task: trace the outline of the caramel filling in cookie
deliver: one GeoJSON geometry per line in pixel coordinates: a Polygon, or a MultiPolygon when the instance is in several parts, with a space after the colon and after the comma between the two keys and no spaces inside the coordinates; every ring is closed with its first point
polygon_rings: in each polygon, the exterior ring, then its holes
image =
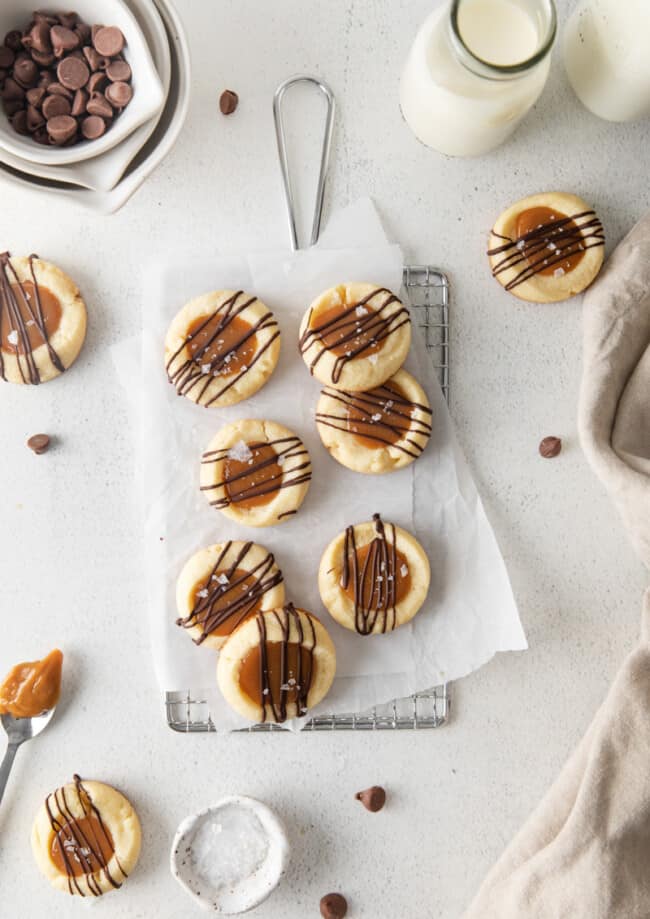
{"type": "Polygon", "coordinates": [[[251,457],[243,460],[227,456],[224,466],[224,487],[230,503],[236,503],[242,507],[249,508],[270,503],[281,484],[283,472],[278,455],[271,445],[263,443],[247,444],[251,457]]]}
{"type": "Polygon", "coordinates": [[[113,841],[109,831],[94,814],[67,822],[53,835],[50,848],[50,857],[61,873],[76,877],[101,871],[109,862],[115,851],[113,841]]]}
{"type": "Polygon", "coordinates": [[[266,642],[264,648],[257,646],[243,659],[240,671],[240,685],[242,690],[253,702],[261,704],[261,697],[266,701],[279,700],[284,696],[284,704],[296,703],[300,704],[303,694],[302,690],[303,686],[309,687],[314,678],[315,666],[311,650],[295,643],[266,642]]]}
{"type": "Polygon", "coordinates": [[[505,271],[514,269],[518,273],[504,286],[508,291],[537,275],[560,277],[573,270],[581,261],[587,249],[604,245],[604,231],[600,221],[592,209],[568,216],[548,207],[537,206],[523,210],[517,217],[514,240],[493,231],[493,235],[504,240],[504,244],[488,250],[488,257],[502,256],[493,263],[492,272],[495,277],[505,271]]]}
{"type": "Polygon", "coordinates": [[[341,570],[341,588],[354,601],[355,613],[355,630],[361,634],[369,634],[374,630],[376,622],[380,619],[382,632],[393,630],[397,625],[396,605],[409,593],[411,582],[407,558],[396,548],[396,529],[394,524],[388,524],[392,540],[387,540],[386,529],[378,513],[373,518],[376,536],[368,545],[357,548],[353,525],[346,529],[341,570]]]}
{"type": "Polygon", "coordinates": [[[62,314],[62,308],[59,299],[47,288],[28,281],[19,284],[10,284],[11,293],[0,315],[2,350],[10,354],[18,353],[22,355],[34,350],[47,342],[59,327],[62,314]]]}
{"type": "Polygon", "coordinates": [[[321,348],[309,365],[312,374],[323,354],[330,352],[336,357],[331,377],[333,383],[337,383],[347,362],[357,358],[368,357],[378,352],[387,338],[399,328],[410,322],[408,313],[395,295],[385,288],[377,288],[358,302],[351,304],[344,302],[311,314],[306,329],[300,339],[299,346],[303,355],[317,342],[321,348]],[[386,295],[378,310],[369,304],[377,295],[386,295]],[[397,310],[390,310],[394,303],[401,304],[397,310]]]}
{"type": "Polygon", "coordinates": [[[223,376],[228,376],[247,369],[254,361],[258,346],[257,338],[253,326],[237,315],[224,325],[222,316],[218,313],[207,320],[203,317],[198,318],[188,328],[188,349],[194,360],[202,366],[209,366],[211,371],[223,376]]]}

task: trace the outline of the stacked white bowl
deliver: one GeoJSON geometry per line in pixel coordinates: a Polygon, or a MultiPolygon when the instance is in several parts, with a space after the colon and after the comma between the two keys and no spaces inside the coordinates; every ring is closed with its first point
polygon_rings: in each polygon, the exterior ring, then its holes
{"type": "MultiPolygon", "coordinates": [[[[189,51],[182,24],[170,0],[77,0],[73,3],[46,6],[46,11],[67,11],[71,6],[85,22],[117,26],[126,38],[124,56],[131,66],[134,92],[132,101],[108,131],[99,138],[62,147],[38,145],[30,136],[21,136],[14,131],[6,114],[0,109],[0,180],[23,188],[69,198],[84,207],[99,213],[112,213],[122,207],[168,153],[179,134],[185,118],[189,101],[190,71],[189,51]]],[[[23,28],[30,22],[35,0],[0,0],[0,44],[8,31],[23,28]]]]}

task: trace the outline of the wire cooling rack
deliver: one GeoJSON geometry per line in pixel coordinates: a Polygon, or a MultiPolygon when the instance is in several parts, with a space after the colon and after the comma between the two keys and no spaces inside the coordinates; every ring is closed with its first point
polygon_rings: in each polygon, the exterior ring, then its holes
{"type": "MultiPolygon", "coordinates": [[[[360,714],[322,714],[311,719],[302,727],[303,732],[332,730],[341,731],[433,729],[441,726],[448,720],[450,709],[449,685],[445,684],[409,697],[378,706],[360,714]]],[[[449,282],[445,274],[435,267],[409,265],[404,268],[403,283],[414,320],[424,332],[426,347],[438,375],[445,398],[449,401],[449,282]]],[[[207,700],[196,697],[189,690],[164,694],[167,724],[174,731],[182,733],[216,732],[207,700]]],[[[285,732],[286,728],[273,724],[259,724],[243,730],[248,733],[285,732]]]]}

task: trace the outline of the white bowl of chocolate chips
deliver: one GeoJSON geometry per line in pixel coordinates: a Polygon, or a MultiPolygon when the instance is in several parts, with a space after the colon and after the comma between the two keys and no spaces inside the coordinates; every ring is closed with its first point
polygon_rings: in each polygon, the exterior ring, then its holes
{"type": "Polygon", "coordinates": [[[147,44],[134,16],[122,0],[77,0],[73,12],[50,5],[34,12],[34,0],[3,0],[0,4],[0,146],[26,161],[52,165],[73,163],[97,156],[115,147],[141,125],[156,115],[164,105],[164,92],[147,44]]]}

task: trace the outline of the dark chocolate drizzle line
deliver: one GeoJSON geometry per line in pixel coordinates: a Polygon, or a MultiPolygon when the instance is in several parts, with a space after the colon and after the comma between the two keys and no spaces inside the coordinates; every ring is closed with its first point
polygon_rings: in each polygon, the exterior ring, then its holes
{"type": "Polygon", "coordinates": [[[366,392],[353,393],[328,387],[320,392],[343,405],[344,414],[340,415],[317,412],[316,417],[317,423],[342,431],[352,436],[360,436],[392,447],[411,457],[416,458],[420,455],[432,430],[431,424],[410,414],[416,409],[431,417],[432,413],[430,407],[408,400],[387,383],[382,386],[366,392]],[[350,430],[349,423],[369,425],[375,430],[355,432],[350,430]],[[389,423],[386,416],[392,416],[398,418],[389,423]],[[390,439],[389,434],[399,438],[398,443],[390,439]],[[425,438],[425,444],[414,438],[416,436],[425,438]],[[349,415],[352,411],[358,414],[356,418],[349,415]],[[380,420],[373,419],[377,414],[381,415],[380,420]]]}
{"type": "Polygon", "coordinates": [[[233,623],[233,630],[244,621],[264,594],[281,583],[284,578],[279,570],[272,572],[275,563],[274,556],[270,553],[260,562],[245,573],[255,578],[255,583],[243,594],[240,588],[246,577],[234,578],[235,572],[244,561],[253,545],[253,542],[247,542],[226,569],[221,570],[232,544],[230,540],[225,546],[211,571],[206,584],[208,595],[203,598],[198,598],[188,617],[176,619],[176,624],[187,629],[198,626],[201,630],[201,634],[193,640],[199,645],[214,631],[232,617],[233,623]],[[219,583],[216,578],[220,572],[229,580],[226,584],[219,583]]]}
{"type": "Polygon", "coordinates": [[[510,290],[547,268],[557,265],[573,256],[579,255],[588,249],[605,245],[603,225],[592,209],[584,212],[549,222],[515,239],[491,231],[495,237],[506,241],[503,245],[488,250],[488,256],[505,255],[493,266],[492,273],[494,277],[509,269],[524,265],[511,281],[505,285],[505,290],[510,290]],[[557,246],[554,256],[544,255],[550,242],[557,246]],[[575,224],[575,228],[567,227],[571,223],[575,224]]]}
{"type": "MultiPolygon", "coordinates": [[[[59,372],[66,370],[57,353],[50,343],[41,301],[40,290],[35,274],[34,261],[39,257],[33,254],[28,257],[35,301],[35,309],[10,260],[10,252],[0,253],[0,331],[3,324],[3,316],[7,316],[9,331],[14,330],[18,333],[19,339],[15,354],[22,381],[26,384],[38,385],[42,380],[36,363],[27,325],[12,285],[18,286],[27,309],[30,319],[36,324],[42,337],[52,363],[59,372]],[[22,346],[23,354],[18,350],[22,346]]],[[[4,356],[0,346],[0,377],[6,381],[4,356]]]]}
{"type": "Polygon", "coordinates": [[[258,361],[280,334],[277,322],[270,311],[266,312],[250,329],[229,348],[208,361],[205,356],[218,338],[236,317],[242,313],[256,301],[256,296],[238,304],[239,299],[244,296],[243,291],[237,291],[204,320],[202,324],[193,332],[171,356],[166,366],[169,381],[176,387],[178,394],[187,396],[196,386],[199,390],[196,401],[208,407],[220,398],[246,374],[258,361]],[[256,352],[251,362],[230,378],[225,377],[223,387],[204,402],[203,397],[208,389],[218,378],[219,374],[228,364],[227,358],[236,352],[257,333],[264,329],[276,329],[268,340],[256,352]],[[220,320],[213,334],[206,340],[205,344],[192,355],[176,364],[177,360],[190,341],[204,329],[216,316],[220,316],[220,320]],[[201,367],[209,362],[210,371],[204,374],[201,367]]]}
{"type": "MultiPolygon", "coordinates": [[[[210,501],[211,505],[220,509],[247,499],[265,496],[281,489],[299,485],[310,481],[312,473],[308,452],[298,437],[292,436],[265,442],[247,444],[252,452],[257,446],[268,446],[273,448],[275,456],[260,461],[248,466],[239,474],[214,484],[201,486],[201,491],[212,491],[262,471],[277,461],[280,456],[284,458],[280,473],[274,473],[239,494],[232,497],[227,494],[220,498],[210,501]],[[290,467],[288,465],[289,460],[298,460],[296,464],[290,467]]],[[[201,460],[202,464],[218,463],[227,460],[231,447],[223,450],[206,452],[201,460]]]]}
{"type": "Polygon", "coordinates": [[[380,343],[403,326],[411,323],[408,312],[395,295],[385,288],[377,288],[364,298],[346,309],[339,315],[320,325],[311,327],[311,311],[308,318],[307,327],[299,341],[300,352],[304,355],[317,341],[322,347],[309,366],[311,374],[324,354],[334,347],[344,346],[362,334],[371,338],[370,342],[351,348],[348,353],[336,357],[331,376],[332,382],[337,383],[347,362],[356,358],[373,343],[380,343]],[[324,343],[323,336],[336,332],[343,333],[341,338],[330,345],[324,343]],[[375,297],[382,294],[387,295],[377,310],[370,306],[370,301],[375,297]],[[356,316],[356,308],[368,305],[371,309],[365,316],[356,316]],[[385,313],[394,302],[400,305],[398,309],[385,313]]]}
{"type": "Polygon", "coordinates": [[[397,564],[396,532],[394,524],[388,524],[391,531],[391,542],[387,541],[385,528],[379,514],[373,514],[376,535],[371,544],[363,564],[360,568],[355,539],[354,525],[346,528],[345,536],[341,584],[343,588],[347,589],[352,579],[354,587],[355,628],[358,633],[364,635],[371,634],[380,615],[382,633],[394,630],[397,624],[396,607],[397,588],[400,575],[397,564]],[[369,609],[362,608],[367,586],[371,588],[369,609]]]}
{"type": "Polygon", "coordinates": [[[276,699],[273,694],[268,665],[266,621],[263,614],[258,612],[257,619],[260,652],[259,673],[261,722],[267,721],[267,707],[271,709],[275,722],[282,723],[287,719],[287,700],[289,692],[295,692],[298,715],[306,714],[309,694],[311,689],[313,674],[313,653],[317,643],[315,628],[311,618],[297,611],[291,602],[284,607],[271,613],[277,621],[282,631],[281,650],[280,698],[276,699]],[[288,648],[292,621],[296,626],[298,651],[296,665],[295,686],[288,688],[288,648]],[[311,635],[311,644],[305,647],[309,656],[308,666],[303,674],[302,651],[305,641],[305,631],[303,621],[308,624],[311,635]]]}
{"type": "Polygon", "coordinates": [[[101,830],[89,834],[82,829],[71,808],[66,797],[65,787],[60,788],[46,798],[45,805],[52,830],[56,835],[66,872],[69,892],[85,896],[79,877],[84,877],[91,895],[99,897],[103,892],[95,874],[103,872],[111,886],[116,889],[121,887],[123,881],[127,876],[116,855],[100,813],[82,783],[81,779],[76,773],[73,777],[77,799],[85,818],[95,816],[101,830]],[[119,871],[122,876],[120,881],[113,877],[109,869],[109,864],[104,857],[99,836],[100,832],[103,836],[103,842],[110,846],[119,871]],[[80,876],[74,875],[73,858],[82,866],[84,874],[80,876]],[[65,841],[74,843],[72,847],[65,847],[65,841]],[[56,809],[50,805],[53,799],[56,809]],[[55,811],[60,815],[55,817],[55,811]]]}

